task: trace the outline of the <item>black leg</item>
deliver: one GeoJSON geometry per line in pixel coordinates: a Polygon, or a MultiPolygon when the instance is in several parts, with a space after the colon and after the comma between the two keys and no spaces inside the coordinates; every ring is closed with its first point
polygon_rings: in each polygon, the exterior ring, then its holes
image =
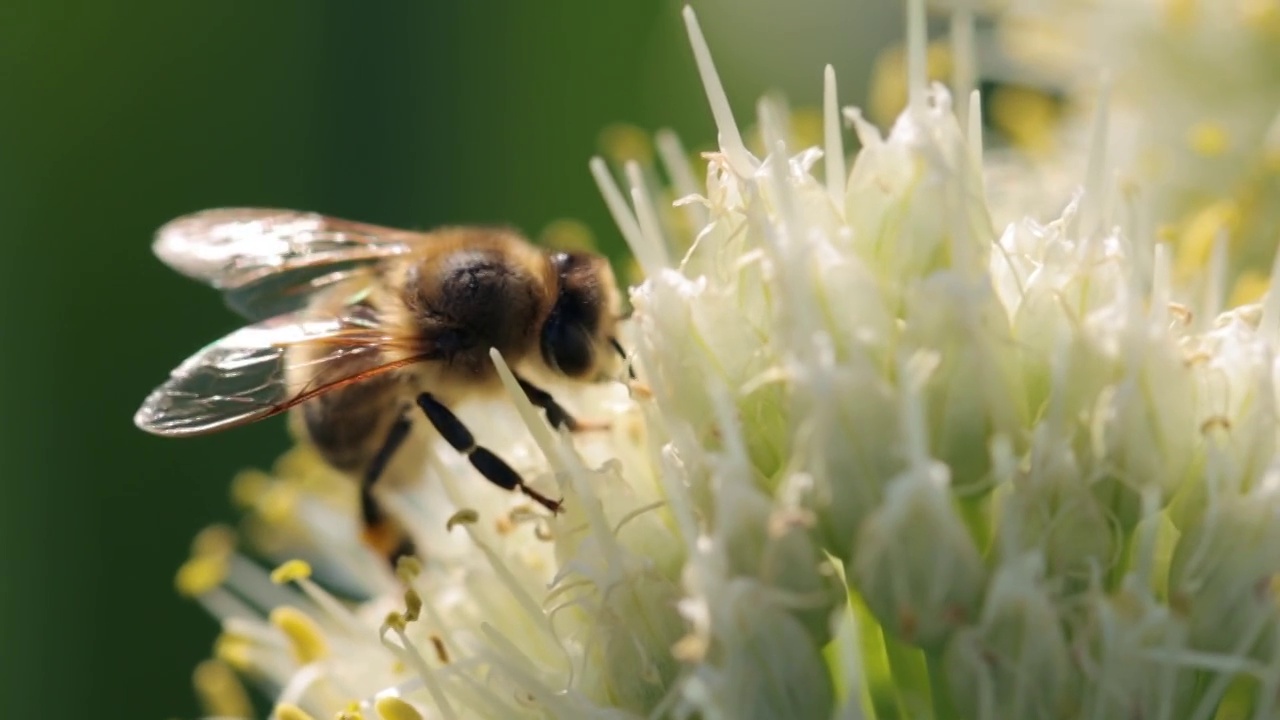
{"type": "Polygon", "coordinates": [[[588,430],[603,430],[609,427],[608,422],[586,422],[576,419],[555,400],[550,393],[517,376],[517,380],[532,404],[544,410],[548,421],[553,428],[567,427],[571,432],[580,432],[588,430]]]}
{"type": "Polygon", "coordinates": [[[560,512],[561,501],[553,500],[528,487],[518,473],[504,461],[488,449],[475,444],[474,436],[454,413],[428,393],[421,393],[416,401],[442,437],[454,448],[467,456],[472,465],[489,481],[507,490],[518,490],[553,512],[560,512]]]}
{"type": "MultiPolygon", "coordinates": [[[[609,338],[610,344],[622,359],[625,363],[628,359],[627,352],[616,338],[609,338]]],[[[630,379],[635,381],[636,377],[633,365],[629,362],[627,362],[627,371],[630,379]]]]}
{"type": "Polygon", "coordinates": [[[415,554],[415,548],[412,542],[399,526],[392,521],[373,495],[373,488],[392,457],[409,435],[411,423],[407,416],[401,416],[391,427],[382,445],[366,469],[362,481],[360,492],[361,513],[366,540],[380,553],[387,557],[394,569],[399,557],[415,554]]]}

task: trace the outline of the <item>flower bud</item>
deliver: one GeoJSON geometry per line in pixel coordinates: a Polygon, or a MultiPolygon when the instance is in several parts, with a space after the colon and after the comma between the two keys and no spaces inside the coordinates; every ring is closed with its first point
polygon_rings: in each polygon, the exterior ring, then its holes
{"type": "Polygon", "coordinates": [[[1063,631],[1063,617],[1042,586],[1039,558],[1030,555],[1006,560],[996,572],[977,623],[959,630],[948,643],[945,655],[945,669],[952,700],[967,718],[1002,718],[1051,719],[1079,715],[1070,711],[1075,700],[1069,693],[1077,679],[1063,631]]]}
{"type": "Polygon", "coordinates": [[[883,505],[869,518],[858,537],[851,579],[884,628],[906,641],[927,648],[939,645],[958,627],[975,617],[986,579],[981,556],[953,504],[948,488],[948,473],[945,466],[935,463],[911,468],[890,482],[883,505]]]}

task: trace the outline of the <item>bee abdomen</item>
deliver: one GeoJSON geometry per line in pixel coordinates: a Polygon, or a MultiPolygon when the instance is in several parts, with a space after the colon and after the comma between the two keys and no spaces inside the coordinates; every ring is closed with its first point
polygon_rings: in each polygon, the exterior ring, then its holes
{"type": "Polygon", "coordinates": [[[307,401],[301,407],[306,432],[313,445],[327,462],[338,470],[353,473],[362,473],[379,450],[387,432],[403,411],[399,400],[401,380],[395,373],[385,373],[356,382],[307,401]]]}

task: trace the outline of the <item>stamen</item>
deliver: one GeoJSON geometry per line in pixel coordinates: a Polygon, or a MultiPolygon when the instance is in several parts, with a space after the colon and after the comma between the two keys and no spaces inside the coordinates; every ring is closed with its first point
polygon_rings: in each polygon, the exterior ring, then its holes
{"type": "Polygon", "coordinates": [[[631,194],[641,233],[647,248],[648,262],[657,264],[655,269],[645,268],[646,273],[651,277],[664,268],[671,266],[671,261],[658,216],[650,199],[643,173],[639,165],[633,161],[625,164],[625,171],[631,186],[631,194]]]}
{"type": "Polygon", "coordinates": [[[207,715],[231,718],[248,718],[253,716],[253,707],[246,690],[236,673],[226,663],[216,660],[207,660],[198,664],[193,674],[193,684],[207,715]]]}
{"type": "Polygon", "coordinates": [[[975,48],[975,29],[973,9],[966,0],[961,0],[951,12],[952,90],[957,100],[956,115],[960,118],[966,118],[970,111],[971,94],[975,92],[974,85],[977,74],[977,54],[975,48]]]}
{"type": "Polygon", "coordinates": [[[906,7],[907,44],[908,106],[911,115],[919,115],[925,111],[928,88],[927,61],[928,44],[924,0],[908,0],[906,7]]]}
{"type": "Polygon", "coordinates": [[[292,704],[283,703],[276,706],[274,712],[274,716],[275,720],[315,720],[311,715],[297,706],[292,704]]]}
{"type": "Polygon", "coordinates": [[[268,617],[269,622],[276,627],[288,638],[294,658],[298,663],[304,665],[323,659],[329,655],[329,648],[323,632],[311,617],[294,607],[283,606],[273,609],[268,617]]]}
{"type": "Polygon", "coordinates": [[[824,141],[825,181],[833,206],[841,217],[844,218],[846,175],[844,151],[841,130],[835,70],[830,64],[824,68],[824,141]]]}
{"type": "Polygon", "coordinates": [[[383,720],[423,720],[423,715],[416,710],[412,705],[394,696],[387,696],[378,699],[375,703],[375,710],[383,720]]]}
{"type": "MultiPolygon", "coordinates": [[[[656,143],[659,156],[670,178],[677,198],[700,196],[703,191],[699,188],[689,157],[677,134],[669,129],[662,129],[656,133],[656,143]]],[[[709,223],[709,211],[703,204],[696,202],[681,203],[682,210],[686,215],[692,233],[709,223]]]]}
{"type": "Polygon", "coordinates": [[[754,171],[755,164],[744,144],[738,127],[735,121],[726,95],[713,63],[711,55],[692,8],[686,5],[683,15],[697,65],[719,134],[719,143],[732,169],[741,177],[750,177],[754,171]]]}
{"type": "Polygon", "coordinates": [[[646,273],[652,273],[664,266],[652,252],[633,213],[603,159],[595,156],[590,162],[589,166],[614,221],[631,251],[646,273]]]}

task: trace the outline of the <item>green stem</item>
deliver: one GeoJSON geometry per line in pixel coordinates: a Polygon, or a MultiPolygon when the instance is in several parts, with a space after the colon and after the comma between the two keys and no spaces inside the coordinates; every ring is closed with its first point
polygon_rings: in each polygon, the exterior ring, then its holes
{"type": "Polygon", "coordinates": [[[884,633],[885,651],[892,679],[896,703],[901,718],[928,718],[932,720],[943,720],[933,716],[931,708],[931,693],[929,669],[922,651],[895,638],[889,633],[884,633]]]}
{"type": "Polygon", "coordinates": [[[931,684],[930,686],[934,720],[959,720],[960,716],[951,699],[940,651],[925,652],[925,660],[931,684]]]}
{"type": "Polygon", "coordinates": [[[968,498],[959,498],[956,502],[961,517],[976,545],[985,556],[992,540],[991,513],[990,505],[991,493],[986,493],[980,496],[968,498]]]}

